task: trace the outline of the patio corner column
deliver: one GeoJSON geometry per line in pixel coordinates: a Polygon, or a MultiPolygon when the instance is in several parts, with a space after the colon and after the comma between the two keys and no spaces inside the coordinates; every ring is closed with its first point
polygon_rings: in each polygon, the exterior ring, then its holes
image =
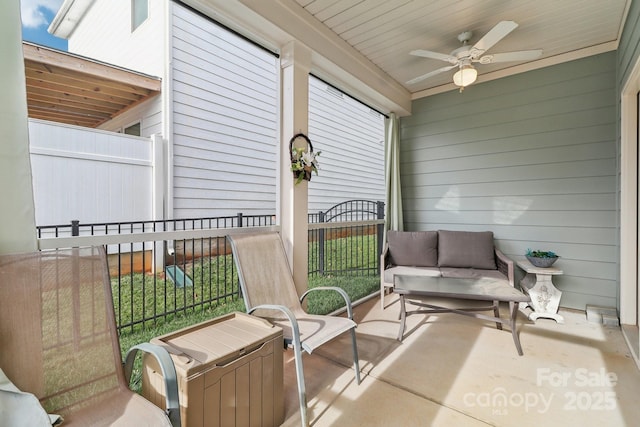
{"type": "Polygon", "coordinates": [[[2,1],[0,5],[0,50],[2,57],[0,64],[0,133],[1,137],[0,148],[0,182],[2,186],[2,207],[0,215],[0,253],[32,252],[37,249],[35,214],[29,145],[26,92],[26,84],[22,43],[20,8],[20,1],[2,1]]]}
{"type": "Polygon", "coordinates": [[[281,118],[282,122],[280,148],[280,177],[279,181],[280,193],[279,201],[280,223],[282,230],[282,236],[299,296],[307,290],[308,282],[308,216],[308,181],[303,181],[296,186],[290,167],[289,141],[295,134],[300,133],[308,134],[308,124],[309,74],[311,62],[311,51],[305,46],[296,41],[292,41],[283,48],[281,58],[281,118]]]}

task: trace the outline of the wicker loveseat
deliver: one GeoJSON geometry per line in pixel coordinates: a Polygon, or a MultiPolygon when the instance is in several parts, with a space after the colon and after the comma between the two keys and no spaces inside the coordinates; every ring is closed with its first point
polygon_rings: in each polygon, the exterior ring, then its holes
{"type": "Polygon", "coordinates": [[[437,231],[419,231],[407,232],[389,231],[383,251],[380,264],[381,295],[381,305],[384,310],[384,296],[387,290],[392,289],[395,275],[422,275],[434,277],[471,278],[485,278],[500,279],[514,287],[514,263],[497,249],[494,245],[493,231],[476,232],[439,230],[437,231]]]}

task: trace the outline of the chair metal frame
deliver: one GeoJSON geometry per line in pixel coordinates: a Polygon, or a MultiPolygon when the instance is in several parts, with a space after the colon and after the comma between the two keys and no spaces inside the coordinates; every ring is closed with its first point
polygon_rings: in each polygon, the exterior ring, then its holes
{"type": "MultiPolygon", "coordinates": [[[[291,326],[292,334],[291,339],[285,338],[285,346],[291,345],[293,347],[297,381],[302,427],[309,426],[307,408],[306,389],[304,379],[304,372],[302,360],[302,350],[311,353],[312,348],[305,348],[304,342],[300,338],[300,329],[295,315],[291,309],[283,305],[275,304],[262,304],[255,306],[251,306],[249,301],[245,297],[245,304],[247,313],[252,314],[257,310],[267,309],[279,311],[284,314],[291,326]]],[[[248,286],[245,280],[242,265],[241,254],[234,239],[248,237],[250,239],[251,235],[243,234],[236,237],[229,235],[227,237],[230,242],[234,258],[237,268],[239,280],[243,295],[248,295],[248,286]]],[[[345,301],[348,319],[353,320],[353,312],[351,302],[349,296],[342,288],[336,287],[319,287],[308,290],[297,299],[300,305],[310,293],[316,291],[336,291],[345,301]]],[[[354,326],[350,328],[353,356],[354,360],[353,365],[357,385],[361,382],[355,327],[355,321],[354,326]]],[[[268,234],[277,235],[281,245],[283,245],[278,232],[265,233],[268,234]]],[[[295,287],[290,292],[296,292],[295,287]]],[[[284,246],[282,250],[284,253],[284,246]]],[[[288,261],[287,268],[289,268],[288,261]]]]}
{"type": "MultiPolygon", "coordinates": [[[[22,391],[33,393],[41,401],[64,392],[79,390],[77,394],[85,403],[80,404],[72,400],[64,402],[64,408],[57,402],[47,409],[67,417],[70,424],[74,426],[74,414],[83,413],[79,416],[85,423],[94,414],[100,418],[111,410],[120,414],[119,423],[126,422],[120,404],[109,406],[109,396],[122,396],[127,393],[138,402],[143,399],[130,390],[130,380],[136,355],[140,350],[157,358],[163,374],[166,390],[166,410],[157,407],[157,420],[163,419],[174,427],[179,427],[181,423],[176,370],[167,349],[147,343],[137,345],[129,350],[123,362],[117,333],[105,247],[97,247],[62,249],[22,254],[0,255],[0,295],[5,295],[0,302],[2,350],[0,354],[0,367],[22,391]],[[76,379],[72,387],[61,384],[58,388],[42,385],[48,377],[42,366],[46,339],[66,340],[86,349],[94,350],[97,345],[105,345],[110,342],[109,354],[103,353],[95,363],[101,366],[111,366],[106,374],[94,370],[76,379]],[[114,377],[109,394],[88,403],[89,399],[104,393],[100,388],[94,395],[80,390],[87,384],[98,379],[114,377]],[[52,312],[58,328],[45,333],[42,329],[49,326],[52,312]],[[64,295],[60,300],[50,298],[45,312],[44,292],[50,295],[64,295]],[[82,330],[88,330],[105,337],[98,340],[89,334],[82,335],[82,330]],[[35,367],[29,363],[41,363],[35,367]]],[[[63,378],[76,376],[79,371],[76,366],[65,362],[56,365],[56,376],[63,378]]],[[[155,407],[151,403],[143,405],[143,412],[155,407]]]]}

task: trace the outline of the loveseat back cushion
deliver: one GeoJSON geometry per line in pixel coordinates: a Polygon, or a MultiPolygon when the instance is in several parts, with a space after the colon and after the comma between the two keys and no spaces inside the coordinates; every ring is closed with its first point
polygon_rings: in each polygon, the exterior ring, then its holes
{"type": "Polygon", "coordinates": [[[434,231],[415,231],[411,232],[391,231],[387,231],[387,241],[389,245],[389,251],[393,265],[429,267],[438,267],[438,233],[434,231]]]}
{"type": "Polygon", "coordinates": [[[493,232],[490,231],[482,232],[452,231],[442,230],[438,230],[438,266],[443,267],[476,268],[481,269],[497,269],[494,250],[493,232]]]}

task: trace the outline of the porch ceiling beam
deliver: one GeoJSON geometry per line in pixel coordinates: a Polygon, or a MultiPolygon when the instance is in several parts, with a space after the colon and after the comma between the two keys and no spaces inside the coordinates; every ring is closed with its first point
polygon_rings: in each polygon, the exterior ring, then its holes
{"type": "Polygon", "coordinates": [[[74,95],[66,92],[63,97],[55,94],[50,91],[36,87],[30,87],[28,95],[28,100],[37,100],[42,101],[55,102],[61,105],[70,105],[87,108],[92,106],[95,110],[102,111],[107,111],[112,114],[117,112],[121,109],[121,105],[117,103],[95,99],[91,99],[81,96],[74,95]]]}
{"type": "Polygon", "coordinates": [[[111,93],[126,99],[136,99],[142,96],[147,96],[155,92],[154,91],[138,86],[94,77],[90,75],[86,75],[80,72],[66,70],[56,66],[46,65],[28,60],[25,63],[25,71],[28,78],[42,79],[48,81],[53,81],[65,86],[81,88],[96,91],[98,90],[107,93],[111,93]]]}

